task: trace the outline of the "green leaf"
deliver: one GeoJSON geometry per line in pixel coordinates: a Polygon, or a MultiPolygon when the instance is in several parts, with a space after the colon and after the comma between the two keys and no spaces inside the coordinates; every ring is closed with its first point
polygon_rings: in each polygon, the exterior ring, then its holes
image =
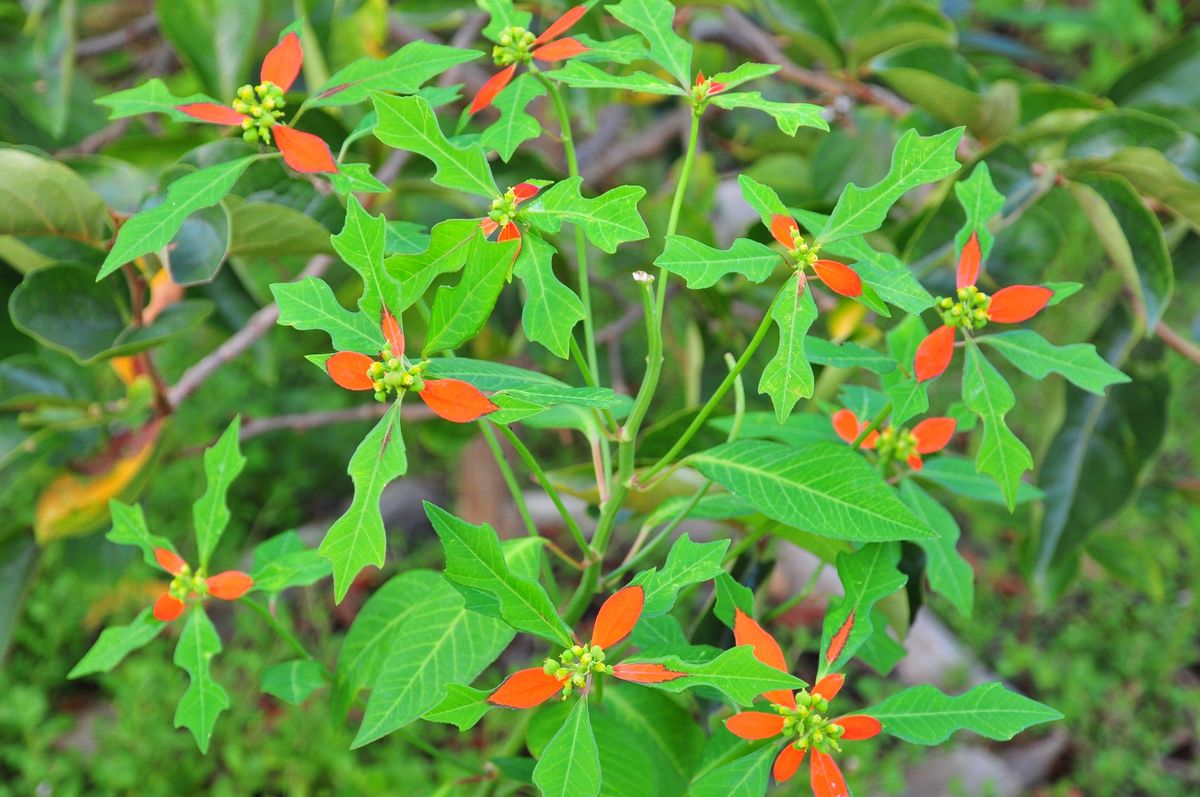
{"type": "Polygon", "coordinates": [[[522,312],[522,326],[529,340],[542,344],[559,358],[567,358],[573,330],[585,314],[581,300],[572,290],[557,279],[553,267],[554,247],[537,236],[524,236],[523,244],[512,270],[525,286],[526,296],[522,312]]]}
{"type": "Polygon", "coordinates": [[[251,576],[254,582],[253,590],[274,593],[278,593],[286,589],[299,586],[309,586],[331,575],[330,562],[324,558],[314,549],[308,548],[295,531],[285,531],[258,544],[254,549],[251,576]]]}
{"type": "Polygon", "coordinates": [[[933,533],[901,503],[884,481],[862,457],[843,444],[817,442],[794,448],[772,442],[745,440],[725,444],[691,456],[688,461],[695,468],[733,493],[751,502],[760,512],[777,521],[826,537],[856,541],[918,540],[932,537],[933,533]]]}
{"type": "Polygon", "coordinates": [[[478,143],[461,146],[451,143],[442,131],[430,104],[423,97],[393,97],[374,93],[373,100],[379,120],[374,132],[378,140],[391,147],[413,152],[430,160],[436,169],[433,180],[436,184],[492,199],[499,195],[482,147],[478,143]]]}
{"type": "Polygon", "coordinates": [[[715,599],[714,614],[727,626],[732,629],[735,621],[735,610],[739,609],[748,615],[754,616],[755,597],[752,590],[739,582],[727,573],[715,577],[714,584],[715,599]]]}
{"type": "Polygon", "coordinates": [[[955,237],[956,251],[961,252],[972,233],[976,234],[981,252],[981,263],[986,262],[994,241],[994,236],[989,228],[989,223],[1004,207],[1005,197],[994,187],[986,161],[980,160],[974,168],[969,178],[957,181],[954,185],[954,191],[966,215],[966,221],[955,237]]]}
{"type": "Polygon", "coordinates": [[[533,781],[544,797],[596,797],[600,790],[601,776],[599,752],[589,718],[587,697],[578,698],[567,719],[545,748],[533,771],[533,781]]]}
{"type": "Polygon", "coordinates": [[[482,390],[488,391],[513,390],[527,390],[536,386],[568,389],[570,386],[550,376],[503,363],[486,360],[476,360],[462,357],[433,359],[430,363],[426,372],[429,376],[437,378],[455,378],[468,382],[482,390]]]}
{"type": "Polygon", "coordinates": [[[309,108],[327,106],[358,104],[369,98],[372,92],[407,94],[415,93],[426,81],[443,73],[454,66],[479,58],[480,51],[462,49],[420,40],[410,42],[383,59],[360,58],[334,73],[327,81],[314,91],[304,105],[309,108]]]}
{"type": "Polygon", "coordinates": [[[378,353],[386,343],[380,328],[365,314],[347,310],[337,300],[328,284],[316,277],[308,277],[301,281],[271,284],[270,288],[279,308],[278,324],[301,330],[320,330],[329,334],[333,347],[339,351],[354,351],[362,353],[378,353]]]}
{"type": "Polygon", "coordinates": [[[891,206],[906,193],[917,186],[944,178],[961,168],[954,155],[964,130],[958,127],[930,137],[922,137],[913,129],[908,130],[896,145],[888,174],[882,180],[867,188],[862,188],[853,183],[847,185],[834,208],[827,223],[817,236],[817,241],[823,245],[845,238],[874,231],[882,225],[891,206]]]}
{"type": "Polygon", "coordinates": [[[451,684],[448,688],[444,699],[422,716],[423,720],[455,725],[461,733],[474,727],[493,706],[486,701],[491,692],[460,684],[451,684]]]}
{"type": "MultiPolygon", "coordinates": [[[[288,255],[310,256],[317,254],[329,254],[334,252],[328,229],[320,222],[296,209],[271,202],[249,202],[235,196],[228,196],[221,204],[228,207],[232,226],[228,252],[229,256],[281,257],[288,255]]],[[[175,257],[170,266],[175,267],[175,257]]]]}
{"type": "Polygon", "coordinates": [[[1068,183],[1069,188],[1091,223],[1104,249],[1123,274],[1143,307],[1148,331],[1155,329],[1171,299],[1174,287],[1173,265],[1160,222],[1125,178],[1108,174],[1081,175],[1077,180],[1068,183]]]}
{"type": "Polygon", "coordinates": [[[776,64],[769,64],[746,62],[739,65],[732,70],[718,73],[710,76],[712,82],[723,84],[727,90],[747,82],[763,78],[779,72],[781,67],[776,64]]]}
{"type": "Polygon", "coordinates": [[[106,539],[115,544],[137,546],[142,552],[144,562],[156,569],[160,569],[154,553],[154,548],[174,549],[170,542],[163,537],[151,534],[147,527],[141,505],[128,505],[116,500],[110,500],[109,505],[113,526],[106,535],[106,539]]]}
{"type": "Polygon", "coordinates": [[[64,165],[19,149],[0,148],[0,172],[6,176],[0,183],[0,235],[63,237],[97,247],[101,246],[106,237],[107,209],[105,201],[90,187],[85,179],[64,165]]]}
{"type": "Polygon", "coordinates": [[[400,302],[396,307],[396,313],[406,309],[423,297],[428,288],[438,276],[459,270],[466,262],[469,249],[475,242],[480,225],[477,220],[453,220],[441,221],[432,228],[427,246],[418,253],[395,254],[387,257],[384,263],[385,270],[399,283],[400,302]]]}
{"type": "Polygon", "coordinates": [[[203,459],[207,485],[206,491],[194,504],[193,515],[200,568],[207,568],[211,554],[219,541],[230,519],[226,498],[229,488],[244,466],[246,461],[239,448],[240,416],[236,416],[216,443],[205,451],[203,459]]]}
{"type": "Polygon", "coordinates": [[[522,214],[538,229],[548,232],[558,232],[564,222],[582,227],[588,239],[593,245],[612,255],[620,244],[648,238],[648,231],[637,209],[637,204],[645,194],[645,189],[640,186],[621,186],[606,192],[595,198],[584,198],[580,193],[582,177],[573,177],[559,182],[531,201],[522,214]]]}
{"type": "Polygon", "coordinates": [[[440,286],[434,298],[423,353],[427,357],[435,353],[456,348],[472,338],[482,329],[493,309],[510,271],[519,241],[488,242],[477,227],[467,253],[466,266],[457,286],[440,286]]]}
{"type": "Polygon", "coordinates": [[[220,97],[231,98],[246,76],[249,52],[257,32],[261,8],[257,3],[226,4],[209,0],[157,0],[155,7],[160,31],[179,57],[197,73],[209,91],[220,97]]]}
{"type": "Polygon", "coordinates": [[[784,285],[772,305],[770,313],[780,332],[779,345],[776,353],[763,369],[758,386],[758,393],[770,395],[778,421],[783,424],[799,399],[812,397],[814,386],[813,372],[806,355],[805,336],[817,317],[817,309],[811,293],[800,281],[798,274],[793,274],[784,285]]]}
{"type": "Polygon", "coordinates": [[[803,687],[807,684],[800,679],[760,662],[755,656],[751,646],[743,645],[726,650],[714,659],[704,662],[686,662],[676,656],[656,657],[654,662],[663,664],[668,670],[686,673],[684,677],[646,686],[676,693],[699,686],[707,686],[718,690],[737,705],[750,706],[756,697],[765,692],[784,689],[795,690],[803,687]]]}
{"type": "Polygon", "coordinates": [[[545,87],[530,73],[522,73],[497,95],[492,104],[499,112],[499,118],[485,130],[478,141],[487,150],[496,150],[503,161],[508,162],[522,142],[541,136],[542,131],[541,124],[537,118],[525,112],[526,107],[533,99],[546,95],[545,87]]]}
{"type": "MultiPolygon", "coordinates": [[[[922,470],[914,474],[916,478],[932,483],[958,495],[978,501],[1007,505],[1007,500],[994,480],[977,472],[973,464],[967,459],[942,453],[935,458],[926,461],[922,470]]],[[[1016,504],[1019,505],[1044,498],[1044,493],[1036,487],[1025,482],[1021,482],[1018,487],[1016,504]]]]}
{"type": "Polygon", "coordinates": [[[818,105],[806,103],[777,102],[765,99],[760,92],[734,92],[717,94],[710,99],[711,104],[727,109],[747,108],[763,112],[774,118],[779,129],[787,135],[795,135],[800,127],[814,128],[826,131],[830,130],[828,123],[822,116],[824,109],[818,105]]]}
{"type": "Polygon", "coordinates": [[[1063,715],[1055,710],[1007,689],[1001,683],[988,683],[976,687],[964,694],[951,697],[932,686],[924,685],[907,689],[862,712],[879,720],[885,733],[915,744],[934,745],[942,743],[958,730],[969,730],[992,740],[1006,741],[1030,726],[1061,719],[1063,715]]]}
{"type": "Polygon", "coordinates": [[[998,371],[984,358],[976,345],[968,344],[966,352],[962,389],[962,398],[967,407],[979,417],[983,424],[983,436],[976,455],[976,467],[979,472],[992,476],[1000,487],[1010,511],[1014,510],[1022,473],[1033,468],[1032,456],[1026,447],[1006,425],[1004,416],[1016,406],[1015,395],[998,371]]]}
{"type": "Polygon", "coordinates": [[[850,342],[838,344],[817,337],[807,337],[805,341],[806,357],[810,362],[840,368],[862,368],[878,374],[885,374],[896,370],[896,363],[889,356],[850,342]]]}
{"type": "Polygon", "coordinates": [[[758,213],[764,226],[770,227],[773,216],[778,215],[790,216],[791,212],[772,188],[755,180],[747,174],[739,174],[738,181],[743,197],[750,206],[758,213]]]}
{"type": "Polygon", "coordinates": [[[228,694],[212,677],[210,669],[212,659],[223,649],[215,628],[200,604],[192,607],[174,653],[173,663],[189,675],[189,685],[177,704],[173,727],[186,727],[191,731],[201,752],[206,754],[218,714],[229,706],[228,694]]]}
{"type": "Polygon", "coordinates": [[[259,156],[250,156],[204,168],[181,177],[170,184],[165,201],[156,207],[137,213],[122,225],[114,244],[102,264],[96,279],[101,279],[135,258],[158,251],[170,242],[190,214],[218,203],[226,196],[246,169],[259,156]]]}
{"type": "Polygon", "coordinates": [[[730,763],[704,773],[692,783],[689,792],[690,797],[762,797],[768,788],[772,762],[779,752],[778,745],[769,745],[739,758],[730,763]]]}
{"type": "Polygon", "coordinates": [[[291,705],[300,705],[317,690],[325,686],[325,677],[321,665],[314,661],[306,659],[301,659],[275,664],[265,669],[261,675],[261,688],[264,693],[272,695],[291,705]]]}
{"type": "Polygon", "coordinates": [[[642,37],[636,33],[610,39],[597,39],[586,34],[576,34],[572,33],[573,37],[586,46],[588,51],[572,59],[568,64],[582,61],[627,64],[648,58],[648,50],[642,37]]]}
{"type": "Polygon", "coordinates": [[[918,541],[927,556],[926,572],[932,589],[947,598],[963,617],[971,617],[974,595],[974,570],[958,551],[957,546],[960,530],[952,514],[911,480],[906,479],[900,483],[900,496],[917,517],[921,519],[938,535],[936,539],[918,541]]]}
{"type": "Polygon", "coordinates": [[[645,600],[642,615],[643,619],[664,614],[674,607],[679,591],[685,587],[712,579],[723,573],[722,563],[730,540],[721,540],[704,543],[693,542],[687,534],[682,534],[672,545],[662,569],[653,568],[641,572],[629,583],[643,586],[645,600]]]}
{"type": "Polygon", "coordinates": [[[900,562],[900,546],[897,542],[868,544],[854,552],[838,554],[836,564],[839,578],[843,587],[843,597],[832,599],[824,620],[820,648],[821,656],[818,679],[829,672],[842,669],[875,632],[871,611],[878,602],[905,586],[908,578],[897,569],[900,562]],[[826,652],[832,639],[852,615],[854,621],[841,653],[831,662],[827,660],[826,652]]]}
{"type": "Polygon", "coordinates": [[[487,26],[483,30],[484,36],[493,41],[497,41],[501,32],[507,27],[517,27],[529,29],[532,17],[528,11],[517,10],[514,5],[513,0],[476,0],[476,4],[483,10],[489,14],[490,20],[487,26]]]}
{"type": "Polygon", "coordinates": [[[686,93],[683,89],[660,78],[644,72],[634,72],[627,74],[611,74],[589,64],[572,60],[563,67],[550,73],[549,76],[571,87],[590,89],[613,89],[621,91],[667,95],[682,95],[686,93]]]}
{"type": "Polygon", "coordinates": [[[668,0],[622,0],[618,4],[605,6],[606,11],[619,21],[642,35],[649,42],[649,58],[664,68],[678,80],[681,86],[690,86],[692,79],[692,45],[674,32],[675,6],[668,0]]]}
{"type": "Polygon", "coordinates": [[[140,649],[157,637],[165,627],[165,623],[154,618],[150,607],[141,611],[130,624],[106,628],[91,648],[66,676],[70,680],[92,674],[110,671],[132,652],[140,649]]]}
{"type": "Polygon", "coordinates": [[[339,168],[338,172],[328,175],[333,185],[335,193],[343,195],[354,193],[385,193],[389,187],[379,180],[371,173],[369,165],[364,163],[347,163],[343,162],[338,164],[339,168]]]}
{"type": "Polygon", "coordinates": [[[929,408],[928,385],[919,381],[910,373],[909,364],[914,362],[917,349],[927,335],[927,329],[918,315],[910,315],[886,333],[886,340],[889,352],[894,362],[904,364],[904,366],[881,376],[880,380],[892,402],[890,422],[898,427],[911,419],[927,412],[929,408]]]}
{"type": "Polygon", "coordinates": [[[401,582],[408,593],[399,599],[410,606],[405,613],[410,620],[391,627],[382,653],[362,722],[352,746],[358,748],[378,739],[415,720],[438,705],[446,696],[450,684],[473,680],[498,657],[515,635],[505,622],[468,610],[461,594],[446,580],[427,571],[409,571],[392,580],[401,582]]]}
{"type": "Polygon", "coordinates": [[[536,581],[517,575],[506,562],[495,531],[486,524],[477,526],[467,523],[429,502],[424,502],[426,512],[443,545],[446,557],[445,577],[463,592],[468,599],[468,608],[502,619],[513,627],[560,645],[568,646],[572,644],[571,632],[559,617],[553,604],[543,588],[536,581]]]}
{"type": "Polygon", "coordinates": [[[179,105],[207,102],[221,104],[205,94],[192,94],[185,97],[174,96],[160,78],[152,78],[146,82],[136,87],[108,94],[97,99],[95,103],[109,107],[109,119],[113,120],[148,113],[163,113],[175,121],[195,123],[196,119],[177,109],[179,105]]]}
{"type": "Polygon", "coordinates": [[[1129,377],[1107,363],[1097,352],[1092,344],[1077,343],[1064,346],[1055,346],[1035,332],[1028,330],[1014,330],[996,334],[978,337],[978,341],[997,350],[1021,371],[1037,379],[1043,379],[1052,372],[1058,373],[1075,385],[1089,392],[1101,395],[1109,385],[1130,382],[1129,377]]]}
{"type": "Polygon", "coordinates": [[[671,235],[666,237],[666,244],[662,254],[654,261],[655,265],[677,274],[685,279],[689,288],[695,290],[711,287],[728,274],[741,274],[754,283],[760,283],[769,277],[782,261],[782,256],[769,246],[744,238],[736,239],[728,250],[717,249],[681,235],[671,235]]]}
{"type": "Polygon", "coordinates": [[[348,201],[345,223],[341,232],[331,238],[334,247],[341,258],[358,273],[363,282],[363,292],[358,302],[359,307],[371,320],[382,319],[382,309],[393,308],[400,306],[400,287],[398,281],[384,267],[384,256],[386,232],[386,223],[382,215],[373,216],[366,211],[355,197],[351,196],[348,201]]]}
{"type": "Polygon", "coordinates": [[[82,364],[102,359],[125,328],[126,309],[117,284],[97,284],[90,269],[82,264],[56,263],[30,272],[11,293],[8,304],[9,314],[13,326],[48,346],[67,353],[82,364]]]}
{"type": "Polygon", "coordinates": [[[340,603],[345,596],[354,578],[366,566],[382,567],[385,559],[386,534],[380,511],[380,498],[386,485],[406,472],[407,464],[404,443],[400,425],[400,404],[397,400],[359,445],[352,456],[347,469],[354,485],[354,495],[350,507],[330,528],[319,548],[319,553],[332,562],[336,602],[340,603]]]}

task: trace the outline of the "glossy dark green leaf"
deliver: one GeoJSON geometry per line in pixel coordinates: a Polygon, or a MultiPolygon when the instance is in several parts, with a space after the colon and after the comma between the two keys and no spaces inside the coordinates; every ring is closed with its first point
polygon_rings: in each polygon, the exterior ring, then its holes
{"type": "Polygon", "coordinates": [[[92,361],[104,354],[126,327],[128,311],[118,285],[114,282],[96,283],[93,269],[81,264],[61,263],[37,270],[27,275],[10,296],[8,310],[14,327],[49,346],[63,352],[84,363],[92,361]]]}
{"type": "Polygon", "coordinates": [[[107,215],[105,202],[82,177],[63,164],[18,149],[0,148],[0,172],[6,176],[0,183],[0,235],[31,236],[59,236],[99,247],[107,236],[107,215]]]}

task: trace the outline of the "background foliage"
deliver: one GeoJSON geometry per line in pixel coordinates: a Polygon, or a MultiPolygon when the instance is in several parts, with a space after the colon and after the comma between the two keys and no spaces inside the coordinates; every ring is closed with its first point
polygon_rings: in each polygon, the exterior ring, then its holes
{"type": "MultiPolygon", "coordinates": [[[[679,232],[722,246],[749,224],[733,172],[773,186],[787,205],[826,214],[847,184],[878,181],[905,129],[927,135],[966,125],[966,156],[984,161],[1007,201],[987,269],[993,283],[1084,281],[1087,289],[1035,326],[1056,341],[1088,340],[1134,380],[1097,398],[1061,381],[1012,380],[1018,396],[1007,421],[1033,449],[1039,500],[956,514],[977,580],[972,619],[963,618],[949,595],[923,596],[967,648],[1007,680],[1064,712],[1063,737],[1037,794],[1186,795],[1199,790],[1196,577],[1200,564],[1196,417],[1200,310],[1193,291],[1200,269],[1200,34],[1195,13],[1172,1],[1103,0],[1094,4],[888,1],[847,3],[766,1],[677,5],[707,75],[744,60],[783,64],[776,98],[826,105],[832,132],[788,135],[768,115],[709,113],[679,232]]],[[[128,391],[107,359],[153,344],[163,379],[175,386],[199,353],[217,348],[272,300],[268,284],[290,280],[331,248],[327,234],[342,231],[346,211],[334,197],[255,164],[232,197],[189,218],[184,230],[196,259],[171,265],[189,298],[163,315],[154,337],[128,329],[128,309],[92,281],[102,232],[86,221],[92,196],[129,213],[147,191],[225,158],[208,131],[160,116],[111,119],[97,97],[160,78],[177,94],[232,95],[285,25],[303,14],[322,50],[303,76],[308,86],[361,55],[383,55],[418,37],[477,47],[483,18],[469,2],[120,2],[64,0],[1,4],[0,219],[0,292],[8,306],[0,338],[0,794],[124,794],[371,793],[410,783],[415,793],[468,793],[479,762],[453,731],[403,731],[351,753],[354,731],[325,722],[333,697],[321,693],[299,707],[259,694],[258,672],[291,654],[263,635],[254,616],[216,614],[232,713],[205,759],[169,724],[180,682],[165,638],[115,672],[70,686],[63,679],[108,619],[124,621],[153,594],[145,568],[94,532],[108,526],[107,497],[139,498],[164,535],[182,538],[203,471],[198,449],[215,440],[236,412],[250,419],[353,408],[354,401],[315,379],[301,357],[326,345],[319,334],[276,328],[197,387],[148,446],[119,436],[146,414],[153,396],[128,391]],[[33,191],[59,197],[59,213],[31,235],[16,207],[33,191]],[[45,275],[36,268],[56,259],[83,263],[45,275]],[[53,300],[67,290],[80,300],[66,309],[53,300]]],[[[344,465],[368,427],[364,417],[295,434],[263,427],[242,445],[248,463],[232,490],[227,550],[246,550],[279,532],[338,514],[351,496],[344,465]]],[[[687,124],[659,94],[572,93],[580,128],[581,170],[593,193],[624,183],[657,186],[639,206],[655,236],[665,227],[687,124]]],[[[744,346],[746,306],[771,297],[742,284],[676,296],[688,310],[671,316],[664,402],[695,404],[726,371],[718,353],[744,346]]],[[[395,252],[416,229],[463,212],[421,158],[398,157],[354,133],[357,117],[313,110],[307,128],[352,151],[391,189],[373,210],[407,221],[388,230],[395,252]]],[[[964,216],[953,190],[912,193],[870,243],[908,263],[934,294],[950,291],[948,260],[964,216]]],[[[478,450],[467,429],[409,426],[410,472],[452,497],[478,450]]],[[[279,603],[329,661],[372,582],[352,586],[350,604],[335,609],[324,586],[279,603]]],[[[636,374],[642,352],[619,345],[640,310],[632,284],[601,283],[598,324],[616,386],[636,374]]],[[[523,309],[509,291],[468,355],[562,370],[513,333],[523,309]]],[[[919,753],[881,740],[850,775],[865,793],[899,792],[919,753]]],[[[439,568],[442,551],[419,511],[388,527],[392,563],[439,568]]],[[[501,185],[564,168],[556,144],[546,136],[492,167],[501,185]]],[[[821,335],[871,344],[882,338],[859,305],[820,308],[821,335]]],[[[834,403],[843,377],[828,367],[815,383],[817,398],[834,403]]],[[[610,257],[614,274],[647,266],[636,247],[610,257]]],[[[358,279],[344,270],[329,278],[346,305],[359,291],[358,279]]],[[[454,73],[468,97],[487,74],[477,63],[454,73]]],[[[885,696],[884,681],[863,673],[857,686],[867,701],[885,696]]],[[[558,718],[534,719],[529,738],[545,745],[558,718]]],[[[485,719],[483,739],[502,737],[505,719],[485,719]]],[[[797,643],[821,632],[799,612],[797,643]]],[[[651,428],[665,451],[681,426],[651,428]]],[[[476,519],[504,508],[493,500],[476,519]]]]}

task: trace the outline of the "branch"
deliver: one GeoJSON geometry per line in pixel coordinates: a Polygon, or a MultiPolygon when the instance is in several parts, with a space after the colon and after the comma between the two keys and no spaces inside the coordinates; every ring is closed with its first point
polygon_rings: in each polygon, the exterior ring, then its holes
{"type": "Polygon", "coordinates": [[[691,119],[691,111],[687,108],[681,108],[632,136],[607,149],[596,159],[582,165],[581,173],[586,183],[605,183],[614,179],[617,172],[629,163],[657,154],[662,148],[688,131],[691,119]]]}
{"type": "Polygon", "coordinates": [[[151,13],[134,20],[124,27],[102,34],[82,39],[76,44],[75,55],[78,58],[97,56],[123,48],[138,39],[156,30],[158,24],[155,13],[151,13]]]}
{"type": "MultiPolygon", "coordinates": [[[[171,407],[176,407],[186,398],[197,389],[222,366],[241,355],[276,324],[279,316],[278,306],[274,302],[260,309],[252,316],[244,327],[185,372],[176,384],[167,390],[167,399],[171,407]]],[[[322,274],[334,260],[329,255],[319,255],[312,258],[298,276],[297,281],[322,274]]]]}
{"type": "MultiPolygon", "coordinates": [[[[303,413],[288,414],[264,418],[251,419],[242,425],[239,437],[241,441],[278,431],[289,430],[300,432],[335,424],[372,420],[382,417],[390,406],[390,403],[373,402],[359,406],[340,410],[322,410],[303,413]]],[[[435,417],[433,412],[423,405],[405,408],[403,416],[405,423],[421,422],[435,417]]]]}
{"type": "Polygon", "coordinates": [[[1188,340],[1166,324],[1160,321],[1155,330],[1158,337],[1172,349],[1195,363],[1200,364],[1200,347],[1188,340]]]}

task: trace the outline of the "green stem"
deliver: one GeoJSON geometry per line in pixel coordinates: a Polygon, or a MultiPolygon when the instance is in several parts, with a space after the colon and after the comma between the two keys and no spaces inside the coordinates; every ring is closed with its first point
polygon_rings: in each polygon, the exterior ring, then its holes
{"type": "Polygon", "coordinates": [[[819,578],[827,566],[827,562],[822,561],[810,577],[803,588],[787,600],[765,615],[764,621],[770,621],[782,615],[809,597],[816,585],[819,578]]]}
{"type": "MultiPolygon", "coordinates": [[[[685,158],[679,175],[670,213],[666,232],[667,236],[675,234],[694,161],[698,145],[699,133],[700,113],[693,109],[688,143],[685,158]]],[[[656,300],[657,316],[661,325],[665,311],[665,304],[668,273],[665,268],[660,268],[660,283],[658,287],[656,300]]]]}
{"type": "Polygon", "coordinates": [[[261,617],[274,632],[300,656],[305,659],[317,663],[322,667],[326,680],[332,681],[333,677],[332,671],[312,655],[292,632],[288,629],[273,615],[268,607],[248,597],[243,597],[239,602],[249,607],[261,617]]]}
{"type": "Polygon", "coordinates": [[[893,404],[890,400],[884,406],[863,429],[851,444],[852,448],[859,448],[863,442],[871,432],[877,430],[891,413],[893,408],[893,404]]]}
{"type": "Polygon", "coordinates": [[[478,424],[490,449],[530,537],[536,537],[540,536],[530,514],[521,488],[505,456],[491,425],[481,420],[478,424]]]}
{"type": "Polygon", "coordinates": [[[556,507],[569,531],[586,557],[592,552],[580,527],[565,506],[557,491],[534,456],[509,427],[502,425],[496,425],[513,446],[534,477],[541,485],[556,507]]]}
{"type": "Polygon", "coordinates": [[[737,381],[740,375],[758,349],[771,327],[773,321],[769,309],[765,314],[753,337],[733,367],[670,450],[651,466],[638,476],[638,481],[643,485],[648,483],[651,478],[672,462],[702,427],[720,402],[737,381]]]}

